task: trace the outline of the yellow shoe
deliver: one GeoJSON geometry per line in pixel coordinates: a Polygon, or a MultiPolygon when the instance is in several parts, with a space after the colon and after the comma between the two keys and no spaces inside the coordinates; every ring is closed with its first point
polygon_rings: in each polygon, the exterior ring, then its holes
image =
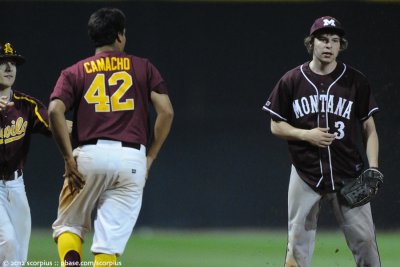
{"type": "Polygon", "coordinates": [[[93,267],[115,267],[116,265],[116,258],[117,258],[115,254],[97,254],[96,253],[93,267]]]}

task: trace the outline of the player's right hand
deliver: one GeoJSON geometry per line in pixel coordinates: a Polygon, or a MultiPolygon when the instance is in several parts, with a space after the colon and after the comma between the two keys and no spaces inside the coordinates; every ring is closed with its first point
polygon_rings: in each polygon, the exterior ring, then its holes
{"type": "Polygon", "coordinates": [[[322,128],[318,127],[310,130],[308,130],[306,140],[313,145],[323,148],[325,148],[332,144],[336,137],[336,134],[332,134],[328,132],[330,128],[322,128]]]}
{"type": "Polygon", "coordinates": [[[9,107],[13,106],[14,104],[14,102],[9,102],[8,100],[8,96],[1,96],[0,99],[0,111],[5,110],[9,107]]]}
{"type": "Polygon", "coordinates": [[[146,178],[145,178],[147,182],[147,180],[149,175],[150,169],[154,160],[152,157],[148,156],[147,157],[147,167],[146,178]]]}
{"type": "Polygon", "coordinates": [[[75,159],[73,158],[71,159],[66,159],[65,162],[65,171],[64,178],[67,179],[69,188],[71,193],[74,194],[75,192],[77,193],[82,189],[85,184],[85,182],[83,176],[78,170],[77,164],[75,159]]]}
{"type": "Polygon", "coordinates": [[[68,133],[71,134],[72,133],[73,125],[73,121],[69,120],[66,120],[67,127],[68,129],[68,133]]]}

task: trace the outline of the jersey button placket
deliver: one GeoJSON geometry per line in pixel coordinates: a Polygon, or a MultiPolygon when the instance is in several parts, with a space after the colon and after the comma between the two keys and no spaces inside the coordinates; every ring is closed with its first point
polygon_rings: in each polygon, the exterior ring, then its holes
{"type": "MultiPolygon", "coordinates": [[[[324,178],[328,177],[329,169],[329,159],[328,150],[326,149],[321,149],[320,151],[320,155],[321,159],[323,176],[324,178]]],[[[325,111],[324,113],[321,109],[320,113],[321,123],[321,127],[328,127],[326,119],[325,111]]],[[[322,95],[326,95],[327,89],[324,82],[320,82],[320,87],[319,87],[321,96],[322,95]]],[[[326,111],[327,105],[327,96],[326,96],[324,106],[326,111]]],[[[322,184],[326,184],[325,183],[325,182],[323,179],[322,184]]],[[[324,187],[323,185],[321,186],[324,187]]]]}
{"type": "Polygon", "coordinates": [[[321,86],[319,87],[322,94],[325,94],[325,85],[322,81],[319,85],[321,86]]]}
{"type": "MultiPolygon", "coordinates": [[[[321,94],[325,94],[326,90],[325,89],[325,85],[322,81],[319,85],[320,85],[320,92],[321,94]]],[[[325,114],[322,112],[320,112],[320,118],[325,119],[325,114]]],[[[326,109],[326,105],[325,103],[325,107],[326,109]]],[[[325,122],[324,123],[325,125],[325,122]]]]}

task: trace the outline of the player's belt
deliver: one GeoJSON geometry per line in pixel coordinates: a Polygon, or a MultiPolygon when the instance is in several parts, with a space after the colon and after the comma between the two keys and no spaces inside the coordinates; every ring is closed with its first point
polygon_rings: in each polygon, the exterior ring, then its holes
{"type": "Polygon", "coordinates": [[[16,179],[22,175],[23,173],[21,169],[19,169],[15,171],[10,173],[1,173],[0,171],[0,180],[7,181],[15,180],[16,179]]]}
{"type": "MultiPolygon", "coordinates": [[[[120,142],[122,147],[126,147],[133,148],[139,150],[140,150],[141,146],[141,144],[128,142],[120,141],[116,141],[119,142],[120,142]]],[[[98,139],[90,139],[92,140],[85,141],[81,143],[80,142],[80,146],[85,145],[96,145],[98,143],[98,139]]]]}

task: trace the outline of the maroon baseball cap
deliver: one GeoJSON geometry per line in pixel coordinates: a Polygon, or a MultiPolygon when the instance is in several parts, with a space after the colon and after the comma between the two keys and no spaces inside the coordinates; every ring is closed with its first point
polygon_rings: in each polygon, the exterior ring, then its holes
{"type": "Polygon", "coordinates": [[[310,35],[314,35],[318,32],[327,31],[331,31],[335,32],[340,36],[344,36],[345,32],[340,22],[336,19],[330,16],[324,16],[315,20],[310,30],[310,35]]]}

